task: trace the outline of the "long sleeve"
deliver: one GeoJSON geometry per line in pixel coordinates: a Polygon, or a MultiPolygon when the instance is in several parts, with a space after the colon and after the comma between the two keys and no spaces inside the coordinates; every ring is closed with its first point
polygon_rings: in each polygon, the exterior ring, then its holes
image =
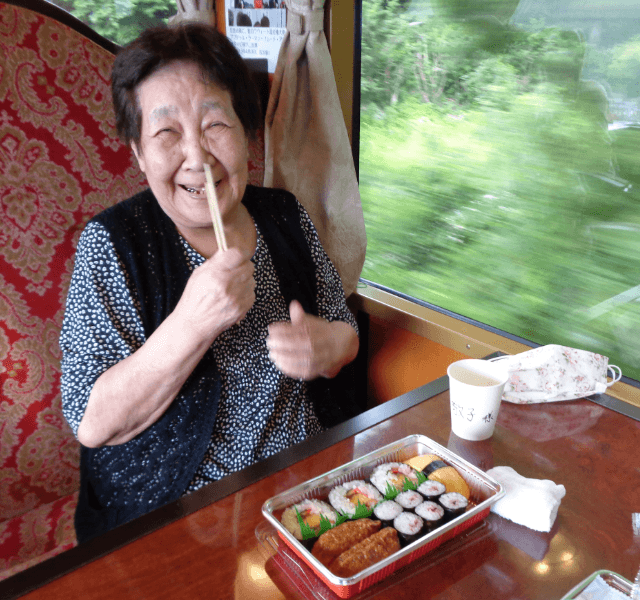
{"type": "Polygon", "coordinates": [[[139,315],[128,289],[125,276],[107,232],[100,224],[90,223],[81,235],[78,245],[74,269],[69,289],[60,343],[62,354],[62,367],[61,390],[64,415],[76,436],[79,424],[84,414],[93,385],[102,373],[137,350],[146,341],[139,315]]]}
{"type": "Polygon", "coordinates": [[[311,250],[312,259],[316,267],[317,298],[318,316],[330,321],[343,321],[352,325],[357,333],[358,329],[355,318],[347,306],[342,282],[337,270],[324,249],[311,219],[304,207],[299,202],[300,219],[303,231],[311,250]]]}

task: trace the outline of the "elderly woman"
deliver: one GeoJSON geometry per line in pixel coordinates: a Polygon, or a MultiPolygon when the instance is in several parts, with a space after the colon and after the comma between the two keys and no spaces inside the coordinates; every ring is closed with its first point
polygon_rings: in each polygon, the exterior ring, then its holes
{"type": "Polygon", "coordinates": [[[261,114],[246,66],[230,42],[213,28],[197,25],[150,29],[118,54],[113,68],[112,89],[119,135],[131,147],[151,188],[93,217],[80,237],[62,331],[62,393],[64,414],[82,445],[80,498],[76,514],[77,539],[83,541],[275,453],[323,430],[318,411],[333,399],[323,391],[316,393],[314,383],[333,377],[357,355],[358,341],[354,319],[347,307],[338,274],[323,249],[307,213],[289,192],[248,186],[248,140],[260,125],[261,114]],[[225,252],[218,247],[205,193],[205,163],[211,167],[228,247],[225,252]]]}

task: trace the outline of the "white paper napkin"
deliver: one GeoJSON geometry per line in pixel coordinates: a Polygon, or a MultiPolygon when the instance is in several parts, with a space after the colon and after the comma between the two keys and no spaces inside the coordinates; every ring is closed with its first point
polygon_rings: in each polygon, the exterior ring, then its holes
{"type": "Polygon", "coordinates": [[[544,532],[549,532],[555,521],[561,499],[566,495],[565,487],[548,480],[529,479],[518,474],[513,468],[506,466],[499,466],[488,470],[487,474],[495,479],[504,486],[506,494],[491,507],[491,511],[505,518],[534,530],[544,532]]]}

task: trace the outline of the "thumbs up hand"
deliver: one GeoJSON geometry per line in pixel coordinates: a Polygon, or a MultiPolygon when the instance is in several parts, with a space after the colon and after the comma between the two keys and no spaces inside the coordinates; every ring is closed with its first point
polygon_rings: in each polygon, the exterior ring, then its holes
{"type": "Polygon", "coordinates": [[[339,321],[330,322],[305,312],[300,303],[294,300],[289,306],[290,322],[280,322],[269,324],[266,342],[270,358],[279,370],[289,377],[305,380],[311,380],[320,376],[331,378],[337,374],[343,366],[355,358],[358,348],[358,339],[354,329],[347,323],[339,321]]]}

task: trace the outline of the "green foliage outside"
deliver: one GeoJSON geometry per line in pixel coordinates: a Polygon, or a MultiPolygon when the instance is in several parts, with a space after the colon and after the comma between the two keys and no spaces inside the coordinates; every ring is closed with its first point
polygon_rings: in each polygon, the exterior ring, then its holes
{"type": "Polygon", "coordinates": [[[141,32],[149,27],[162,23],[177,12],[176,0],[104,0],[100,2],[93,0],[57,0],[55,3],[69,12],[74,16],[90,26],[101,35],[119,45],[123,45],[135,39],[141,32]]]}
{"type": "Polygon", "coordinates": [[[437,13],[420,22],[396,0],[383,3],[363,1],[362,92],[360,163],[360,187],[369,239],[364,278],[539,343],[559,343],[603,353],[627,375],[640,380],[640,301],[640,280],[637,267],[640,256],[640,130],[607,131],[612,117],[602,82],[618,97],[637,98],[640,69],[640,36],[599,50],[588,46],[579,35],[533,22],[526,32],[487,16],[468,22],[437,13]],[[583,66],[587,55],[592,68],[587,81],[583,66]]]}
{"type": "MultiPolygon", "coordinates": [[[[611,114],[601,82],[623,98],[640,98],[640,34],[610,46],[590,47],[577,35],[533,20],[525,30],[506,25],[518,3],[514,0],[446,0],[424,4],[429,8],[417,17],[408,0],[363,1],[360,182],[369,245],[362,277],[539,343],[562,343],[607,354],[628,375],[640,380],[640,290],[636,267],[640,252],[640,129],[606,130],[611,114]]],[[[56,3],[118,45],[127,44],[143,30],[176,14],[175,0],[60,0],[56,3]]]]}

